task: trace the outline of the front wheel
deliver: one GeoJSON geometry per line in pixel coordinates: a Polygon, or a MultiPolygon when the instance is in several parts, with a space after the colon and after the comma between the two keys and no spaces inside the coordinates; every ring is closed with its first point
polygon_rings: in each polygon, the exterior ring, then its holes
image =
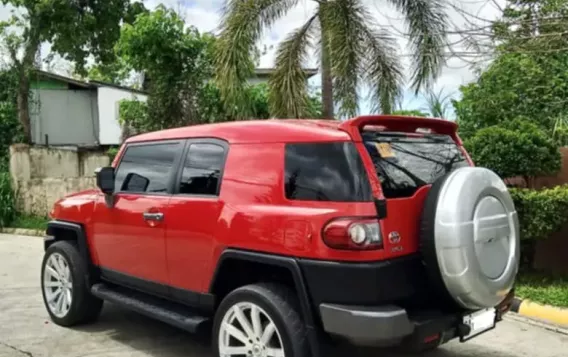
{"type": "Polygon", "coordinates": [[[297,297],[291,290],[284,286],[273,284],[256,284],[242,287],[233,291],[223,300],[218,309],[215,318],[213,340],[214,356],[219,357],[245,356],[250,357],[307,357],[309,353],[306,330],[298,309],[297,297]]]}
{"type": "Polygon", "coordinates": [[[81,257],[76,245],[72,242],[66,241],[58,241],[49,246],[45,253],[42,263],[41,276],[41,284],[44,302],[52,321],[61,326],[71,326],[96,320],[102,308],[103,301],[91,295],[86,282],[86,264],[81,257]]]}

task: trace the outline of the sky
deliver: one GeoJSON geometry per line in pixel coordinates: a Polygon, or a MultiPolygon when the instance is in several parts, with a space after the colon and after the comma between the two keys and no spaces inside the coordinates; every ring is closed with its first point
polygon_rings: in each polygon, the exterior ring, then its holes
{"type": "MultiPolygon", "coordinates": [[[[500,17],[505,0],[445,0],[449,4],[446,8],[450,22],[449,26],[451,30],[461,30],[469,26],[483,26],[500,17]]],[[[185,22],[196,27],[201,31],[217,32],[222,8],[225,0],[145,0],[144,2],[148,8],[154,8],[161,3],[178,11],[185,18],[185,22]]],[[[299,0],[297,6],[265,32],[259,45],[268,47],[267,53],[261,58],[260,67],[272,67],[277,46],[286,36],[289,32],[301,26],[313,13],[316,8],[317,4],[314,0],[299,0]]],[[[362,0],[376,20],[376,25],[387,29],[396,35],[402,62],[407,73],[409,73],[411,58],[406,54],[410,53],[407,38],[403,35],[406,31],[404,20],[399,12],[386,0],[362,0]]],[[[434,91],[441,91],[452,98],[459,98],[459,86],[475,80],[476,75],[470,63],[461,58],[448,56],[446,65],[434,85],[434,91]]],[[[416,95],[407,87],[404,91],[401,107],[405,109],[424,109],[426,105],[422,94],[416,95]]],[[[371,104],[368,100],[362,99],[360,111],[363,115],[369,112],[371,104]]],[[[5,20],[9,15],[8,7],[0,6],[0,21],[5,20]]],[[[307,67],[317,67],[317,59],[313,54],[305,65],[307,67]]],[[[321,77],[317,75],[309,80],[311,85],[318,87],[321,77]]],[[[464,37],[459,35],[449,35],[449,42],[453,44],[464,37]]],[[[452,46],[453,51],[463,51],[462,43],[452,46]]],[[[43,53],[49,52],[49,46],[44,46],[43,53]]],[[[477,58],[467,57],[470,61],[477,58]]]]}

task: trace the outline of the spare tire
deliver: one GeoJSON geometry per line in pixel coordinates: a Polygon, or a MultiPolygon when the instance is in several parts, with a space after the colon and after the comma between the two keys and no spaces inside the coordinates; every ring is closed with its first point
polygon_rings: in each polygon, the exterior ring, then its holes
{"type": "Polygon", "coordinates": [[[513,287],[520,259],[519,223],[513,201],[504,182],[491,170],[478,167],[464,167],[453,171],[435,182],[428,193],[423,210],[421,224],[421,251],[431,282],[441,297],[450,299],[461,308],[476,310],[496,306],[503,300],[513,287]]]}

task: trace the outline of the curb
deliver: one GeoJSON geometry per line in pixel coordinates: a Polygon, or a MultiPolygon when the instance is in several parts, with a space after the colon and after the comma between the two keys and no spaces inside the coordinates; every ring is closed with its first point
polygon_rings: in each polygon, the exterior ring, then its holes
{"type": "Polygon", "coordinates": [[[552,306],[539,304],[531,301],[518,298],[515,297],[511,306],[511,311],[525,317],[535,319],[553,324],[563,328],[568,328],[568,309],[560,308],[552,306]]]}
{"type": "Polygon", "coordinates": [[[12,228],[6,227],[8,228],[2,228],[0,229],[0,233],[17,235],[32,236],[42,237],[45,235],[45,231],[43,230],[28,229],[20,228],[12,228]]]}

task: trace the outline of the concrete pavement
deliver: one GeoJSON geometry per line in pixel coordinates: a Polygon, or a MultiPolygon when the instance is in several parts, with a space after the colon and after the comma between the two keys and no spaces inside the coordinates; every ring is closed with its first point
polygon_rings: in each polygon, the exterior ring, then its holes
{"type": "MultiPolygon", "coordinates": [[[[43,304],[39,287],[40,277],[40,264],[43,252],[41,238],[9,235],[0,235],[0,357],[77,357],[90,356],[115,357],[212,357],[206,342],[174,328],[106,303],[99,321],[92,325],[69,329],[56,326],[49,319],[43,304]]],[[[561,334],[508,317],[494,330],[464,344],[453,342],[442,347],[437,351],[423,356],[437,357],[565,357],[568,346],[568,335],[561,334]]],[[[395,357],[391,354],[386,355],[380,351],[364,354],[368,356],[395,357]]],[[[338,356],[355,356],[354,352],[338,352],[338,356]]]]}

